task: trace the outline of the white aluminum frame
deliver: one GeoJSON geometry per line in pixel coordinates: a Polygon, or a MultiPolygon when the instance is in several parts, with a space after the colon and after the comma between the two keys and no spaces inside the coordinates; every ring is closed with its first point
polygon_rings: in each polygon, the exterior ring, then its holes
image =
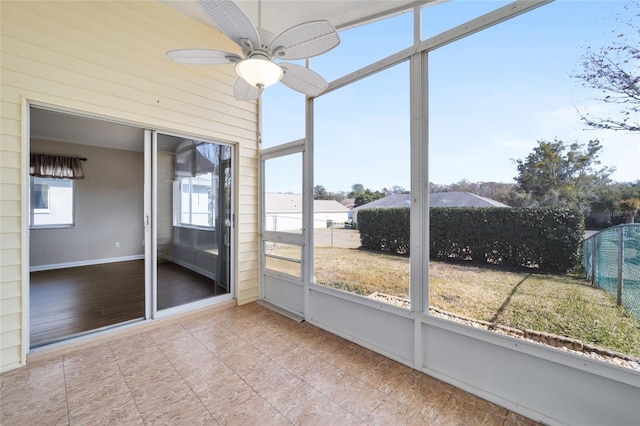
{"type": "MultiPolygon", "coordinates": [[[[303,274],[304,278],[304,319],[313,324],[479,396],[539,421],[551,424],[635,424],[640,416],[640,373],[537,344],[466,326],[429,315],[428,267],[429,245],[428,158],[428,52],[546,4],[552,0],[525,0],[512,3],[423,41],[419,41],[420,7],[414,8],[414,46],[331,82],[323,95],[404,61],[410,60],[411,110],[411,307],[409,311],[352,294],[313,283],[313,236],[311,232],[304,234],[303,274]]],[[[310,212],[313,201],[313,99],[308,97],[306,105],[306,129],[303,176],[304,212],[310,212]]],[[[308,230],[312,219],[308,214],[303,219],[308,230]]]]}
{"type": "MultiPolygon", "coordinates": [[[[226,302],[235,298],[237,293],[237,226],[233,219],[230,235],[229,278],[231,287],[229,293],[157,312],[157,285],[156,268],[146,266],[153,260],[152,266],[156,264],[157,258],[156,233],[157,197],[154,187],[157,180],[157,169],[154,164],[154,160],[157,156],[157,133],[179,137],[189,137],[203,141],[230,146],[232,150],[231,205],[233,217],[238,210],[237,199],[237,174],[239,170],[238,145],[234,142],[218,140],[214,141],[201,135],[158,128],[151,130],[138,123],[122,121],[61,105],[54,105],[34,99],[22,98],[22,121],[23,147],[21,159],[24,171],[22,198],[22,217],[27,218],[30,214],[30,177],[28,173],[30,158],[30,109],[34,107],[83,117],[136,127],[144,131],[144,201],[143,214],[145,249],[145,318],[140,321],[148,321],[194,310],[200,308],[226,302]]],[[[30,310],[29,291],[30,284],[29,249],[29,220],[23,220],[22,227],[22,293],[22,330],[21,365],[26,364],[28,353],[65,345],[110,332],[116,329],[121,329],[134,326],[137,321],[124,323],[113,328],[102,328],[93,332],[34,349],[30,349],[30,327],[29,314],[30,310]]]]}

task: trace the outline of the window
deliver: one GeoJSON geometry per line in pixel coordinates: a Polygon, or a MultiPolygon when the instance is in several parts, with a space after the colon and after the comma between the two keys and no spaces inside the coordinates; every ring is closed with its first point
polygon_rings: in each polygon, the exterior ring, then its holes
{"type": "Polygon", "coordinates": [[[178,197],[180,205],[180,225],[214,228],[212,211],[215,211],[215,200],[212,194],[212,188],[218,187],[213,183],[214,177],[210,172],[206,174],[194,177],[183,178],[179,179],[180,196],[178,197]]]}
{"type": "MultiPolygon", "coordinates": [[[[572,5],[557,2],[445,46],[429,53],[429,149],[431,262],[429,268],[429,299],[432,314],[465,324],[474,319],[477,327],[484,327],[504,333],[526,332],[529,339],[571,348],[578,344],[586,353],[588,345],[636,357],[640,356],[640,316],[633,316],[634,304],[617,306],[616,297],[593,285],[577,267],[573,273],[543,265],[541,261],[566,261],[559,255],[536,257],[534,261],[505,260],[515,252],[526,259],[546,235],[531,230],[548,222],[538,208],[602,211],[623,187],[630,195],[636,189],[632,183],[638,179],[637,155],[631,155],[637,136],[585,129],[579,114],[591,108],[602,108],[592,103],[594,94],[570,77],[580,66],[585,43],[607,43],[592,35],[612,32],[604,16],[616,16],[621,7],[614,2],[605,6],[611,13],[603,13],[603,5],[581,8],[579,14],[572,5]],[[581,152],[593,138],[602,141],[602,164],[582,176],[572,171],[566,185],[548,177],[569,162],[571,146],[574,142],[581,152]],[[510,236],[494,232],[505,209],[493,208],[496,201],[517,209],[528,217],[526,224],[510,236]],[[514,160],[525,160],[536,151],[543,152],[534,170],[542,191],[525,181],[517,185],[521,173],[514,160]],[[609,179],[596,179],[595,170],[605,166],[616,167],[609,179]],[[483,204],[475,204],[478,196],[485,197],[483,204]],[[526,244],[512,244],[519,239],[525,240],[526,244]],[[458,207],[476,207],[458,212],[458,207]],[[557,140],[565,144],[557,151],[557,140]]],[[[608,274],[612,282],[618,282],[617,246],[612,241],[606,249],[608,274]]],[[[593,220],[595,227],[607,227],[604,216],[600,224],[593,220]]],[[[575,237],[564,234],[561,240],[568,241],[575,237]]],[[[514,224],[515,219],[502,220],[514,224]]]]}
{"type": "Polygon", "coordinates": [[[49,210],[49,194],[50,190],[48,182],[40,182],[44,179],[35,178],[39,180],[38,182],[34,182],[34,198],[33,202],[34,210],[39,213],[48,212],[49,210]]]}
{"type": "Polygon", "coordinates": [[[202,142],[187,141],[187,146],[176,154],[175,169],[174,226],[193,227],[215,229],[218,218],[216,211],[217,201],[221,195],[220,181],[226,181],[230,177],[225,175],[225,167],[221,167],[228,159],[230,148],[215,144],[202,142]]]}
{"type": "Polygon", "coordinates": [[[314,220],[314,283],[357,294],[371,299],[405,308],[409,308],[410,266],[409,239],[410,174],[409,63],[405,61],[321,97],[315,102],[314,178],[315,217],[322,220],[314,220]],[[331,219],[319,216],[331,208],[331,219]]]}
{"type": "Polygon", "coordinates": [[[31,227],[68,227],[74,225],[74,184],[72,179],[63,179],[31,177],[31,227]]]}

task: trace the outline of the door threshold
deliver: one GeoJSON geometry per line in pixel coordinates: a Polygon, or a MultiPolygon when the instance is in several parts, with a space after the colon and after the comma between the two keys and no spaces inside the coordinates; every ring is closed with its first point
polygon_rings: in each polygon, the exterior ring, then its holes
{"type": "Polygon", "coordinates": [[[69,342],[69,343],[83,338],[126,326],[144,321],[144,317],[142,317],[102,327],[68,335],[61,336],[46,340],[37,342],[30,347],[30,352],[35,352],[50,347],[55,346],[69,342]]]}
{"type": "Polygon", "coordinates": [[[85,347],[114,340],[141,333],[157,327],[164,326],[173,323],[179,323],[189,318],[213,313],[232,308],[237,305],[236,300],[232,300],[183,313],[161,318],[151,319],[142,319],[129,321],[115,325],[104,330],[83,333],[79,336],[56,342],[30,349],[27,363],[41,356],[48,356],[54,353],[65,353],[85,347]]]}

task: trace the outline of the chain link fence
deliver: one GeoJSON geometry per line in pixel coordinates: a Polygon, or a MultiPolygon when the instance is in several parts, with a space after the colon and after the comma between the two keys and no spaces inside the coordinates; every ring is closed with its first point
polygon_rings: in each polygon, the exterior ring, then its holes
{"type": "Polygon", "coordinates": [[[583,242],[583,264],[588,277],[594,285],[607,291],[615,297],[619,306],[624,306],[631,314],[640,319],[640,224],[623,224],[602,231],[590,237],[583,242]]]}

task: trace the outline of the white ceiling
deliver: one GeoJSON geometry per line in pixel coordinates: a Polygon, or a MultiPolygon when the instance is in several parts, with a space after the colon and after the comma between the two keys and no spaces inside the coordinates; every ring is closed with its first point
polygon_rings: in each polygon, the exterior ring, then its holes
{"type": "Polygon", "coordinates": [[[30,115],[30,138],[95,146],[134,151],[143,151],[144,145],[144,132],[142,128],[96,119],[49,110],[37,108],[31,108],[30,115]]]}
{"type": "MultiPolygon", "coordinates": [[[[260,0],[262,4],[262,27],[276,35],[288,28],[301,23],[314,20],[327,20],[339,30],[377,19],[383,16],[402,12],[415,6],[435,2],[434,0],[295,0],[260,0]]],[[[185,15],[212,26],[211,22],[201,10],[194,0],[157,0],[160,2],[185,15]]],[[[259,0],[236,0],[235,2],[253,22],[255,26],[259,26],[258,18],[259,0]]]]}

